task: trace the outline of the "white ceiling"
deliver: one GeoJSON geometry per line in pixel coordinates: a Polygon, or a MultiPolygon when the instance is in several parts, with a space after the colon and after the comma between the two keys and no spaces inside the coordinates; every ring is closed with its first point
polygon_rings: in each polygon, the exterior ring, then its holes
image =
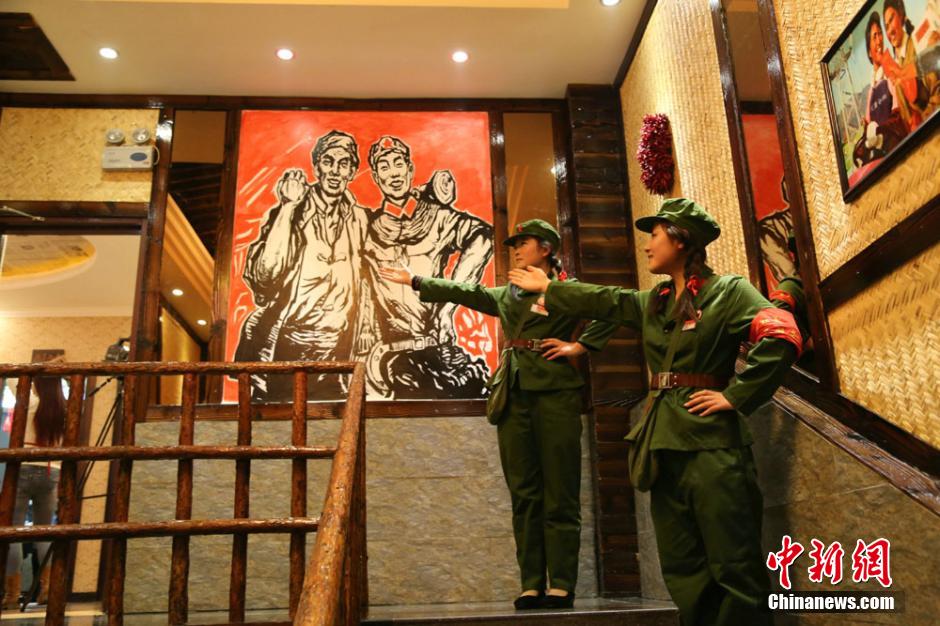
{"type": "MultiPolygon", "coordinates": [[[[60,317],[131,316],[133,311],[140,241],[140,237],[135,235],[83,235],[95,248],[95,256],[78,271],[64,271],[40,280],[0,286],[0,317],[60,317]]],[[[8,235],[8,237],[31,237],[28,235],[8,235]]]]}
{"type": "MultiPolygon", "coordinates": [[[[490,8],[399,6],[325,6],[318,4],[230,2],[190,2],[66,0],[0,0],[0,10],[31,13],[70,69],[76,81],[0,81],[0,91],[18,92],[170,95],[168,94],[372,98],[488,97],[562,97],[569,83],[609,84],[614,80],[646,0],[626,0],[609,9],[596,0],[570,0],[567,8],[490,8]],[[468,51],[471,59],[461,66],[450,61],[451,52],[459,48],[468,51]],[[278,61],[274,51],[285,46],[295,50],[296,58],[289,62],[278,61]],[[96,52],[105,45],[119,51],[119,59],[107,62],[96,52]]],[[[439,0],[437,4],[466,5],[470,0],[439,0]]],[[[389,4],[389,0],[374,0],[374,4],[389,4]]],[[[525,4],[514,0],[503,6],[525,4]]],[[[345,0],[360,5],[364,0],[345,0]]]]}

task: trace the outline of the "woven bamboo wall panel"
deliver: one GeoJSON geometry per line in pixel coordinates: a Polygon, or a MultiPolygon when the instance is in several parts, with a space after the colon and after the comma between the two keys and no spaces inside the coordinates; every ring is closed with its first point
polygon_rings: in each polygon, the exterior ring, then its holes
{"type": "Polygon", "coordinates": [[[54,109],[4,108],[0,120],[0,198],[8,200],[35,201],[104,201],[149,202],[152,176],[151,172],[104,172],[101,167],[102,151],[105,146],[104,134],[110,128],[121,128],[127,137],[135,127],[142,126],[154,132],[158,121],[157,110],[54,109]]]}
{"type": "MultiPolygon", "coordinates": [[[[676,184],[670,195],[688,197],[702,204],[719,221],[723,235],[708,247],[710,264],[717,272],[749,275],[720,79],[715,37],[708,3],[704,1],[659,0],[621,90],[631,206],[633,219],[656,213],[664,197],[650,194],[643,186],[635,157],[644,115],[652,113],[664,113],[669,117],[673,131],[677,171],[676,184]]],[[[640,232],[636,239],[640,288],[649,288],[664,277],[651,275],[645,269],[645,255],[642,250],[648,238],[640,232]]]]}
{"type": "Polygon", "coordinates": [[[940,243],[833,311],[829,318],[842,393],[854,401],[874,411],[906,431],[940,449],[940,399],[937,394],[940,383],[940,272],[940,243]]]}
{"type": "Polygon", "coordinates": [[[873,241],[940,192],[940,133],[936,133],[850,204],[843,203],[843,199],[819,62],[863,4],[865,0],[776,0],[775,4],[783,62],[805,189],[821,278],[827,277],[873,241]]]}

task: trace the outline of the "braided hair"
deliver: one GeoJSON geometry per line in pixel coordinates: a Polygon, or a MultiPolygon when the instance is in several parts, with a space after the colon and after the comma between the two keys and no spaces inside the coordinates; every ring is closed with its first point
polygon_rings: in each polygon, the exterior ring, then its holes
{"type": "MultiPolygon", "coordinates": [[[[694,241],[689,232],[663,219],[661,223],[668,237],[674,242],[683,244],[686,255],[684,270],[684,275],[687,282],[691,276],[706,277],[714,272],[707,264],[707,254],[705,247],[694,241]]],[[[683,290],[676,304],[673,314],[673,318],[678,321],[696,320],[698,316],[693,301],[693,295],[688,287],[683,290]]],[[[660,313],[665,311],[671,292],[663,290],[655,296],[655,312],[660,313]]]]}

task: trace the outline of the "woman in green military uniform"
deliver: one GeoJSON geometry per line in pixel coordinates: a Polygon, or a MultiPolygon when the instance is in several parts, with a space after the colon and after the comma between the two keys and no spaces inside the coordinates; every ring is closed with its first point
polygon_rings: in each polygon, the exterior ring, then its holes
{"type": "MultiPolygon", "coordinates": [[[[501,463],[512,502],[514,535],[523,593],[513,602],[517,609],[572,607],[577,576],[580,539],[581,397],[582,377],[567,359],[603,347],[618,326],[608,323],[592,322],[574,343],[569,341],[579,323],[579,317],[545,311],[540,295],[509,286],[492,288],[431,277],[413,276],[409,269],[380,269],[382,278],[402,284],[412,284],[424,302],[453,302],[489,315],[498,316],[506,339],[498,373],[504,376],[508,391],[505,409],[489,418],[497,423],[497,434],[501,463]]],[[[556,257],[561,240],[555,228],[541,220],[529,220],[518,225],[513,235],[503,243],[511,248],[514,267],[537,266],[549,281],[571,283],[556,257]]]]}
{"type": "Polygon", "coordinates": [[[510,272],[510,282],[528,291],[545,293],[545,305],[550,313],[591,318],[625,325],[641,331],[645,357],[653,376],[646,412],[629,435],[631,478],[638,489],[651,491],[651,507],[664,579],[685,624],[770,624],[766,601],[769,585],[760,544],[762,502],[750,449],[751,435],[743,418],[769,399],[799,352],[802,342],[791,313],[775,308],[741,276],[717,276],[706,264],[705,246],[720,235],[720,227],[703,208],[688,199],[665,200],[656,216],[637,219],[637,228],[652,235],[645,249],[650,272],[673,278],[645,291],[584,284],[563,284],[548,280],[539,268],[515,269],[510,272]],[[743,340],[752,342],[745,368],[735,376],[735,362],[743,340]]]}

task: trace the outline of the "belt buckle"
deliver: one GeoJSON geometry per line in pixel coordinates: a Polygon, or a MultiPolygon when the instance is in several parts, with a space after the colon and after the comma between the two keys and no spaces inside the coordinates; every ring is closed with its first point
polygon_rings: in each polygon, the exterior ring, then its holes
{"type": "Polygon", "coordinates": [[[414,342],[415,350],[422,350],[426,347],[425,344],[425,337],[415,337],[414,342]]]}
{"type": "Polygon", "coordinates": [[[661,372],[657,374],[657,387],[661,389],[672,389],[671,372],[661,372]]]}
{"type": "Polygon", "coordinates": [[[533,351],[541,351],[542,349],[541,345],[542,339],[530,339],[530,345],[529,349],[533,351]]]}

